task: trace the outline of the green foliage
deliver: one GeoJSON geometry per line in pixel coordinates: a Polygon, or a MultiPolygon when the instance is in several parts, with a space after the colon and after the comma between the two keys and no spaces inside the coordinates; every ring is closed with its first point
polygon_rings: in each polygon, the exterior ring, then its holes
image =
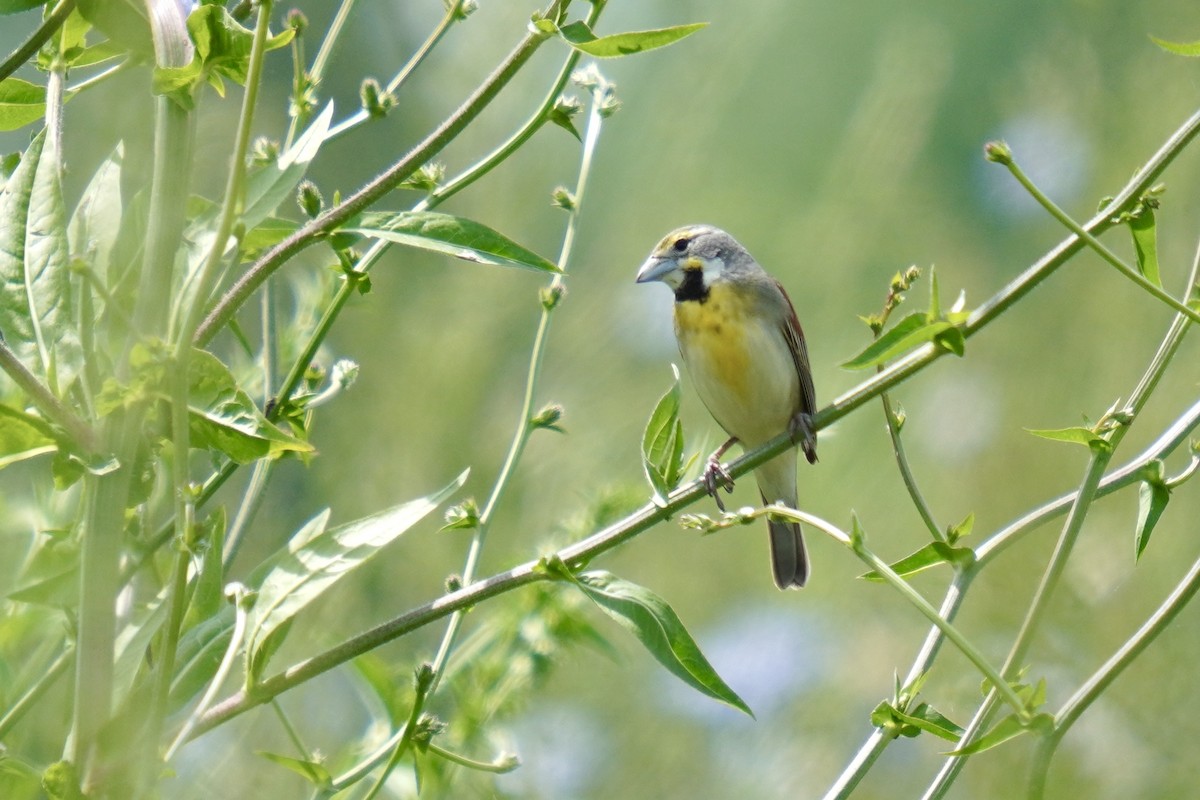
{"type": "Polygon", "coordinates": [[[46,92],[45,88],[18,78],[10,77],[0,81],[0,130],[16,130],[44,116],[46,92]]]}
{"type": "Polygon", "coordinates": [[[727,704],[752,717],[753,713],[747,705],[716,673],[674,611],[662,598],[649,590],[604,571],[592,571],[572,577],[572,581],[603,611],[637,638],[663,667],[697,691],[727,704]]]}
{"type": "Polygon", "coordinates": [[[545,272],[559,272],[558,267],[552,262],[527,249],[485,225],[444,213],[427,212],[372,212],[346,226],[345,231],[406,246],[440,253],[471,262],[490,265],[518,267],[545,272]]]}
{"type": "Polygon", "coordinates": [[[670,389],[665,393],[656,405],[647,423],[642,441],[642,458],[644,471],[651,485],[657,503],[664,504],[668,495],[678,486],[687,468],[684,458],[684,434],[679,414],[681,398],[680,378],[678,368],[672,365],[674,379],[670,389]]]}
{"type": "MultiPolygon", "coordinates": [[[[619,304],[606,271],[589,288],[590,312],[567,326],[577,338],[556,354],[547,336],[573,274],[597,262],[572,251],[592,235],[607,255],[620,251],[614,235],[580,209],[620,208],[645,203],[645,160],[610,157],[598,174],[612,193],[592,204],[586,189],[602,125],[619,107],[613,84],[583,60],[650,52],[690,37],[707,23],[601,35],[602,2],[558,0],[508,31],[519,44],[499,67],[425,56],[469,19],[474,3],[447,2],[445,18],[390,82],[347,75],[341,16],[323,32],[265,2],[236,7],[201,3],[185,20],[179,6],[127,0],[82,0],[0,78],[0,129],[20,152],[0,161],[0,457],[6,576],[0,625],[0,796],[169,797],[179,748],[271,703],[289,742],[263,741],[273,794],[376,795],[405,785],[408,767],[428,796],[514,795],[493,777],[518,767],[504,733],[559,672],[591,681],[591,657],[619,655],[597,627],[597,607],[644,646],[654,663],[700,694],[754,716],[699,649],[726,606],[724,569],[682,593],[678,577],[626,562],[664,584],[684,615],[721,594],[695,637],[659,592],[588,565],[672,516],[707,533],[791,518],[847,547],[879,581],[935,623],[903,686],[855,723],[877,729],[831,795],[845,796],[896,737],[936,736],[956,746],[930,793],[946,790],[968,757],[1010,758],[1002,743],[1027,734],[1041,775],[1077,718],[1179,613],[1200,582],[1195,568],[1138,628],[1137,603],[1102,609],[1105,630],[1136,630],[1084,685],[1055,687],[1068,701],[1050,710],[1045,680],[1029,683],[989,660],[1004,631],[954,618],[964,595],[1001,552],[1038,524],[1072,510],[1028,604],[1006,581],[1003,601],[1032,621],[1013,636],[1006,664],[1032,662],[1062,676],[1036,635],[1094,500],[1137,485],[1134,558],[1140,575],[1181,539],[1156,533],[1198,462],[1171,476],[1165,466],[1200,420],[1200,410],[1184,412],[1130,465],[1109,468],[1127,429],[1150,418],[1146,403],[1172,364],[1189,318],[1177,317],[1139,383],[1096,423],[1033,434],[1087,446],[1087,474],[1069,496],[1037,506],[998,533],[979,532],[996,510],[983,504],[955,525],[937,521],[948,485],[927,499],[901,445],[907,413],[884,404],[904,488],[920,511],[924,541],[866,537],[854,514],[848,532],[795,508],[747,506],[717,519],[682,513],[704,493],[688,476],[679,372],[646,421],[639,453],[651,492],[605,482],[639,456],[615,437],[558,463],[604,404],[621,405],[613,430],[642,414],[612,375],[636,371],[609,333],[619,304]],[[510,270],[476,270],[495,300],[455,286],[455,319],[422,317],[439,299],[430,275],[403,275],[401,300],[385,314],[402,344],[385,370],[363,357],[363,381],[393,392],[367,416],[340,403],[361,369],[339,350],[364,346],[361,336],[333,334],[347,310],[379,303],[370,272],[392,244],[510,270]],[[340,668],[362,702],[338,706],[353,731],[322,745],[284,695],[340,668]],[[427,389],[421,369],[452,364],[478,394],[464,399],[447,390],[433,446],[390,435],[428,412],[427,389]],[[505,338],[494,325],[512,296],[525,299],[512,318],[539,317],[526,374],[473,337],[505,338]],[[460,469],[463,449],[496,473],[477,501],[456,497],[468,474],[414,501],[411,477],[460,469]],[[557,39],[558,71],[515,131],[512,114],[483,112],[499,98],[517,108],[520,80],[545,67],[534,50],[557,39]],[[453,62],[453,73],[489,75],[460,105],[437,74],[433,94],[414,94],[407,79],[453,62]],[[965,730],[937,709],[969,705],[954,693],[964,663],[984,676],[985,699],[965,730]],[[556,262],[539,254],[551,229],[532,219],[549,194],[563,242],[556,262]],[[327,458],[333,456],[346,479],[333,497],[306,468],[327,458]],[[362,108],[341,119],[324,93],[357,83],[362,108]],[[550,499],[557,472],[578,473],[583,495],[550,499]],[[518,152],[546,146],[496,183],[478,182],[518,152]],[[351,139],[365,124],[388,130],[386,147],[351,139]],[[494,419],[517,419],[504,461],[494,419]],[[562,154],[578,154],[578,180],[562,187],[562,154]],[[284,103],[262,80],[263,72],[291,78],[284,103]],[[446,503],[444,536],[416,535],[446,503]],[[336,510],[366,504],[355,521],[330,528],[336,510]],[[568,385],[585,370],[609,369],[601,384],[568,385]],[[565,408],[543,396],[572,399],[571,437],[563,437],[565,408]],[[571,134],[545,143],[535,134],[549,122],[571,134]],[[934,665],[947,641],[967,660],[934,665]],[[616,181],[625,160],[640,168],[636,180],[616,181]],[[948,583],[940,611],[923,593],[948,583]],[[425,107],[457,108],[443,120],[425,119],[425,107]],[[911,553],[888,563],[872,547],[911,553]],[[519,415],[505,410],[525,380],[519,415]],[[360,623],[359,592],[376,618],[360,623]],[[452,214],[435,207],[464,191],[452,214]],[[542,279],[537,293],[507,283],[542,279]],[[533,538],[550,527],[558,548],[533,538]]],[[[881,372],[813,416],[822,431],[978,335],[1086,245],[1136,278],[1139,288],[1176,311],[1195,298],[1170,295],[1177,263],[1158,175],[1197,133],[1189,122],[1091,222],[1075,224],[1021,173],[1013,147],[993,141],[984,157],[1007,168],[1074,236],[969,311],[961,298],[946,310],[932,270],[928,309],[891,320],[921,273],[914,266],[894,273],[881,311],[863,316],[875,340],[843,366],[881,372]],[[1136,270],[1097,243],[1107,229],[1128,226],[1136,270]]],[[[809,174],[768,175],[746,196],[683,135],[735,116],[719,78],[681,86],[662,60],[663,100],[652,105],[671,137],[633,137],[666,175],[672,198],[728,194],[804,252],[805,282],[797,304],[838,309],[810,328],[827,353],[841,346],[821,326],[849,315],[836,301],[861,288],[846,278],[864,239],[888,240],[897,153],[918,152],[917,142],[875,135],[879,104],[861,103],[873,135],[850,133],[829,185],[855,199],[855,231],[834,227],[815,193],[780,227],[771,180],[785,182],[789,209],[809,174]],[[821,235],[790,228],[812,217],[821,235]]],[[[850,696],[804,688],[759,710],[755,736],[720,733],[729,758],[744,757],[734,740],[800,746],[799,707],[823,728],[844,724],[850,696]]],[[[1104,362],[1133,364],[1112,342],[1158,319],[1117,302],[1088,317],[1088,285],[1073,288],[1085,330],[1101,329],[1104,362]]],[[[820,502],[888,500],[873,465],[841,443],[843,468],[820,502]]],[[[766,47],[769,30],[696,39],[687,70],[733,58],[758,75],[740,40],[766,47]]],[[[1011,510],[1026,477],[968,456],[964,461],[1011,510]]],[[[1066,335],[1046,339],[1097,386],[1105,370],[1066,335]]],[[[811,153],[809,137],[777,102],[761,128],[787,131],[788,148],[811,153]]],[[[611,701],[614,738],[641,746],[638,721],[621,713],[644,686],[611,701]]],[[[738,478],[794,446],[784,435],[729,465],[738,478]]],[[[14,27],[41,28],[39,0],[0,0],[14,27]]],[[[996,276],[971,273],[982,247],[954,253],[954,280],[973,287],[996,276]]],[[[609,777],[616,794],[626,765],[588,742],[609,777]]],[[[904,184],[906,205],[939,208],[914,181],[904,184]]],[[[1197,46],[1154,40],[1169,53],[1195,56],[1197,46]]],[[[755,128],[736,118],[740,152],[755,128]]],[[[962,222],[935,213],[938,236],[962,222]]],[[[787,655],[821,652],[797,637],[787,655]]],[[[879,93],[906,110],[914,96],[879,93]]],[[[699,793],[667,774],[680,794],[699,793]]],[[[830,638],[858,637],[830,624],[830,638]]]]}

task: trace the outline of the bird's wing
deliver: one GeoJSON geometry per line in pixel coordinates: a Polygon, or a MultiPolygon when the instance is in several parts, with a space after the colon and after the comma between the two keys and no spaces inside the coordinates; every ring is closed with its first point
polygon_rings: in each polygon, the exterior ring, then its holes
{"type": "Polygon", "coordinates": [[[784,319],[782,327],[782,333],[791,353],[799,380],[800,392],[800,406],[798,410],[811,414],[816,411],[816,400],[808,354],[804,334],[793,306],[782,284],[775,280],[775,285],[784,301],[784,319]]]}

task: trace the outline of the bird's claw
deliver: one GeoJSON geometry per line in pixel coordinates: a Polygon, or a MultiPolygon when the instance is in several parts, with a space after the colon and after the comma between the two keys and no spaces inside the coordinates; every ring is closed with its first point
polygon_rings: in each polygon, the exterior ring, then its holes
{"type": "Polygon", "coordinates": [[[799,444],[809,462],[814,464],[817,460],[816,445],[816,435],[812,425],[812,415],[801,410],[793,416],[789,423],[789,435],[793,443],[799,444]]]}
{"type": "Polygon", "coordinates": [[[703,481],[709,495],[713,498],[720,511],[725,512],[725,506],[719,494],[719,489],[724,488],[727,493],[732,493],[734,486],[734,481],[732,477],[720,462],[719,458],[715,455],[709,457],[703,474],[703,481]]]}

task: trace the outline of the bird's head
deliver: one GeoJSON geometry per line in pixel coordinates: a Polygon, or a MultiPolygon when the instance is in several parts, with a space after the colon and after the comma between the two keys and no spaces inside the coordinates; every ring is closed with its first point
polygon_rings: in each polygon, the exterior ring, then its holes
{"type": "Polygon", "coordinates": [[[662,281],[674,291],[678,300],[704,300],[710,287],[718,282],[729,279],[741,270],[753,269],[755,263],[748,253],[734,238],[724,231],[708,225],[692,225],[677,229],[660,241],[637,273],[637,282],[662,281]]]}

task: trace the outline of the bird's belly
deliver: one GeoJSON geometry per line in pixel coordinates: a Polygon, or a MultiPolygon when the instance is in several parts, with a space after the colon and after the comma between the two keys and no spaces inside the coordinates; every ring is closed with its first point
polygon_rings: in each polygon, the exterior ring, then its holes
{"type": "Polygon", "coordinates": [[[752,447],[783,432],[799,405],[799,382],[794,361],[781,331],[745,316],[737,303],[715,303],[681,303],[676,310],[676,331],[681,351],[699,395],[709,411],[726,432],[752,447]]]}

